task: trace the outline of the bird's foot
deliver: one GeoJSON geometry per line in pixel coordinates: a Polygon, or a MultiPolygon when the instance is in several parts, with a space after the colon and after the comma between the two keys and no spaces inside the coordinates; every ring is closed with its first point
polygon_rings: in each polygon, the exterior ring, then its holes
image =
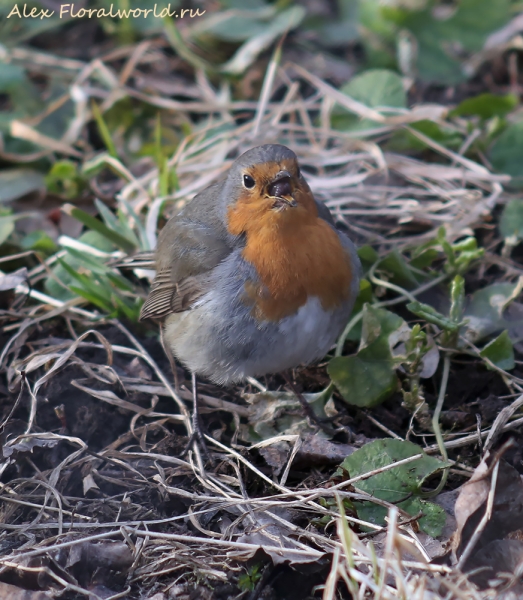
{"type": "Polygon", "coordinates": [[[213,462],[213,460],[210,454],[205,438],[200,428],[198,431],[193,431],[189,438],[187,443],[180,455],[181,459],[186,456],[190,450],[195,450],[197,446],[208,461],[213,462]]]}
{"type": "Polygon", "coordinates": [[[197,384],[196,376],[193,372],[192,377],[193,409],[192,418],[192,432],[188,442],[181,454],[182,458],[192,449],[197,445],[201,450],[207,460],[212,461],[204,435],[202,428],[199,411],[197,384]]]}

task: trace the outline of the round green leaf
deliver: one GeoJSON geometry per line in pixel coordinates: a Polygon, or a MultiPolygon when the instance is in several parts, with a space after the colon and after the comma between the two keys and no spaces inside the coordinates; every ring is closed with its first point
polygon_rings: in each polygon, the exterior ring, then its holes
{"type": "Polygon", "coordinates": [[[514,198],[505,206],[500,218],[499,227],[500,233],[505,239],[514,235],[519,240],[523,239],[523,200],[518,198],[514,198]]]}
{"type": "Polygon", "coordinates": [[[499,336],[484,347],[480,354],[483,358],[487,358],[498,367],[504,370],[510,370],[515,367],[515,363],[513,345],[506,329],[499,336]]]}
{"type": "Polygon", "coordinates": [[[517,177],[521,177],[521,167],[523,152],[523,121],[509,125],[501,134],[490,148],[489,159],[496,170],[517,177]]]}
{"type": "Polygon", "coordinates": [[[370,107],[387,107],[405,108],[407,105],[407,100],[401,77],[393,71],[385,69],[371,69],[353,78],[341,88],[342,92],[356,100],[370,107]]]}
{"type": "MultiPolygon", "coordinates": [[[[343,461],[341,468],[348,472],[351,478],[362,475],[418,454],[422,455],[419,459],[358,481],[357,487],[377,498],[396,504],[412,516],[422,512],[424,516],[418,521],[422,530],[434,537],[440,534],[445,521],[444,511],[438,506],[420,499],[421,486],[427,478],[446,466],[442,461],[424,454],[421,447],[411,442],[393,439],[379,439],[365,445],[351,454],[343,461]]],[[[372,502],[355,502],[359,518],[381,525],[385,524],[387,509],[372,502]]],[[[340,474],[344,473],[340,468],[340,474]]]]}
{"type": "Polygon", "coordinates": [[[490,93],[483,93],[474,97],[463,100],[456,108],[451,111],[450,116],[465,116],[476,115],[486,120],[496,116],[504,116],[512,110],[518,105],[518,98],[515,94],[497,95],[490,93]]]}

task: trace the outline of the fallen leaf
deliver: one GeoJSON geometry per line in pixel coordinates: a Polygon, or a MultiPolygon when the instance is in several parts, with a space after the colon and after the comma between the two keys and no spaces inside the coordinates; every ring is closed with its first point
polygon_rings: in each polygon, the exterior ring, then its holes
{"type": "Polygon", "coordinates": [[[291,451],[291,447],[286,441],[279,441],[259,449],[259,451],[268,465],[273,468],[273,473],[276,477],[279,475],[287,463],[291,451]]]}
{"type": "MultiPolygon", "coordinates": [[[[445,523],[444,509],[437,505],[420,499],[422,485],[426,479],[444,467],[444,463],[437,459],[424,454],[422,448],[410,442],[393,439],[380,439],[369,443],[354,452],[344,460],[337,474],[342,476],[345,469],[350,478],[357,477],[415,455],[422,454],[420,458],[409,463],[382,472],[357,482],[356,487],[378,499],[397,504],[399,508],[414,516],[421,512],[423,515],[419,520],[420,529],[433,537],[439,536],[445,523]]],[[[354,502],[359,518],[380,525],[384,525],[388,510],[386,507],[369,501],[361,502],[354,502]]]]}
{"type": "Polygon", "coordinates": [[[304,437],[292,465],[297,468],[310,468],[314,466],[338,464],[355,451],[356,447],[351,445],[336,443],[315,434],[304,437]]]}
{"type": "Polygon", "coordinates": [[[99,486],[96,483],[91,473],[90,473],[83,478],[83,493],[85,497],[91,489],[99,490],[99,486]]]}
{"type": "Polygon", "coordinates": [[[14,459],[17,454],[20,453],[32,452],[34,448],[43,447],[51,448],[55,446],[59,443],[59,439],[40,439],[37,437],[29,437],[25,438],[21,436],[18,443],[8,444],[4,445],[3,450],[3,454],[4,458],[9,458],[14,459]]]}
{"type": "Polygon", "coordinates": [[[9,290],[14,289],[19,285],[24,283],[27,281],[28,273],[27,268],[23,267],[11,273],[7,274],[0,275],[0,291],[5,291],[9,290]]]}
{"type": "MultiPolygon", "coordinates": [[[[237,538],[238,542],[247,543],[259,546],[264,552],[270,556],[274,564],[278,565],[287,562],[293,564],[316,563],[324,554],[312,549],[310,553],[303,553],[303,545],[289,536],[291,532],[277,519],[270,514],[256,511],[255,522],[250,525],[244,534],[237,538]]],[[[277,508],[271,508],[271,512],[289,521],[291,517],[288,511],[277,508]]],[[[249,555],[254,556],[256,551],[252,550],[249,555]]],[[[246,518],[245,524],[249,523],[246,518]]]]}
{"type": "MultiPolygon", "coordinates": [[[[242,439],[248,442],[255,443],[282,435],[292,435],[313,432],[308,424],[301,405],[295,394],[290,392],[267,392],[242,395],[249,405],[248,410],[248,426],[242,425],[240,435],[242,439]]],[[[326,415],[324,408],[330,396],[323,391],[319,393],[307,393],[303,394],[305,398],[317,416],[324,419],[326,415]]],[[[316,434],[325,437],[326,433],[322,431],[316,434]]]]}
{"type": "MultiPolygon", "coordinates": [[[[476,543],[473,553],[465,564],[468,569],[468,563],[479,550],[494,540],[500,540],[513,531],[523,528],[523,482],[519,473],[504,460],[500,460],[493,506],[492,515],[476,543]]],[[[463,485],[455,505],[455,513],[457,525],[457,530],[453,543],[457,556],[460,557],[485,514],[491,483],[492,469],[488,458],[481,461],[470,480],[463,485]]]]}

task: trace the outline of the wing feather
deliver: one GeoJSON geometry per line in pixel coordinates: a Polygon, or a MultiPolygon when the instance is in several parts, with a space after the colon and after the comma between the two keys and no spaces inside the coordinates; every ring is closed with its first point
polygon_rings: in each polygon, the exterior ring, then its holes
{"type": "Polygon", "coordinates": [[[218,199],[221,195],[223,182],[218,182],[197,195],[182,211],[167,223],[160,234],[155,258],[157,273],[140,314],[140,320],[151,318],[160,319],[174,313],[190,310],[198,299],[208,291],[212,272],[216,266],[232,252],[228,233],[220,213],[218,199]]]}
{"type": "Polygon", "coordinates": [[[209,288],[209,278],[208,273],[188,277],[177,283],[172,282],[170,270],[158,273],[152,285],[149,295],[141,309],[140,320],[144,320],[150,318],[162,318],[167,316],[172,313],[182,312],[191,309],[194,304],[209,288]]]}

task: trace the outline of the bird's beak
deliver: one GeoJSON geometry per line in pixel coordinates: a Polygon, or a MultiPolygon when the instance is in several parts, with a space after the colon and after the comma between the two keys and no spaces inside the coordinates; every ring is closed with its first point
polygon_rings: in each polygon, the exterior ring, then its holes
{"type": "Polygon", "coordinates": [[[292,194],[291,175],[288,171],[284,170],[278,172],[267,188],[268,194],[271,198],[276,198],[272,208],[280,209],[284,208],[297,206],[297,203],[292,194]]]}

